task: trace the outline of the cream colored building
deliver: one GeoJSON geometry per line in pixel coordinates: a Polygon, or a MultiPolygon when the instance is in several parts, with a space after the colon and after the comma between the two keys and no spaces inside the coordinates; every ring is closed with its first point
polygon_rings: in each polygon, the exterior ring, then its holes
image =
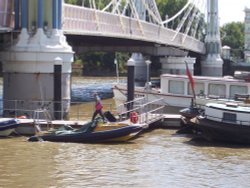
{"type": "Polygon", "coordinates": [[[245,47],[244,45],[245,51],[245,61],[248,63],[250,63],[250,8],[245,8],[245,47]]]}

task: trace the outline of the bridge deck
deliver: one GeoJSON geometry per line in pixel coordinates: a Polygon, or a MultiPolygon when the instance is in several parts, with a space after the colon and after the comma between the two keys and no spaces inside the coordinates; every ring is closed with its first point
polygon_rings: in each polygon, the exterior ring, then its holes
{"type": "Polygon", "coordinates": [[[64,7],[63,30],[65,34],[86,36],[119,38],[124,39],[137,40],[146,42],[150,42],[154,44],[177,47],[178,48],[195,52],[205,54],[205,47],[204,43],[195,38],[166,27],[156,24],[147,22],[143,20],[133,18],[125,16],[88,8],[66,4],[65,3],[64,7]]]}

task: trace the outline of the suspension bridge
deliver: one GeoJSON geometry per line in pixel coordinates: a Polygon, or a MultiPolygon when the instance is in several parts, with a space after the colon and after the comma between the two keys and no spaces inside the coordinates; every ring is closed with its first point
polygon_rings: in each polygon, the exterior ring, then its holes
{"type": "MultiPolygon", "coordinates": [[[[4,100],[21,100],[20,104],[15,104],[16,105],[29,110],[31,104],[22,101],[32,100],[53,101],[52,105],[49,107],[54,113],[55,118],[61,118],[61,113],[57,114],[58,111],[69,112],[70,96],[70,83],[71,67],[74,52],[97,51],[125,51],[165,57],[171,56],[179,57],[182,62],[189,54],[189,52],[193,52],[201,56],[206,54],[206,49],[210,49],[211,54],[207,55],[213,61],[203,67],[205,71],[213,73],[221,72],[222,66],[214,61],[218,59],[219,52],[218,7],[218,0],[188,0],[173,16],[163,19],[156,4],[155,0],[109,0],[102,8],[96,0],[83,1],[81,6],[67,4],[62,0],[20,0],[2,0],[0,3],[0,35],[2,39],[2,51],[0,55],[3,66],[3,79],[4,83],[3,94],[4,100]],[[204,27],[205,17],[208,17],[208,35],[205,37],[204,27]]],[[[133,65],[133,63],[142,61],[146,66],[144,57],[138,55],[132,55],[132,61],[128,61],[128,66],[133,65]]],[[[14,104],[4,103],[4,108],[11,108],[14,104]]]]}
{"type": "MultiPolygon", "coordinates": [[[[106,40],[117,39],[118,47],[123,45],[120,41],[125,41],[125,47],[129,40],[130,41],[129,46],[138,46],[143,44],[144,46],[169,47],[170,51],[174,47],[175,49],[179,49],[196,52],[200,54],[205,54],[205,47],[202,38],[205,33],[201,33],[204,29],[204,20],[206,4],[205,1],[190,0],[173,16],[164,20],[163,21],[155,1],[153,0],[142,0],[138,1],[128,0],[112,0],[104,7],[100,9],[97,3],[93,0],[89,2],[87,7],[84,3],[80,6],[63,3],[62,14],[60,19],[62,23],[61,28],[67,37],[85,36],[92,37],[106,38],[106,40]],[[177,22],[176,26],[172,26],[177,22]]],[[[11,31],[18,30],[23,27],[18,13],[13,14],[13,10],[10,6],[14,4],[17,10],[21,9],[16,6],[24,7],[24,3],[20,6],[20,2],[3,0],[0,13],[1,23],[0,31],[11,31]]],[[[37,20],[25,14],[27,22],[28,20],[27,28],[30,34],[34,33],[39,26],[37,20]]],[[[53,27],[51,23],[43,18],[43,22],[42,26],[48,37],[51,36],[53,27]]],[[[29,10],[30,15],[37,14],[33,11],[29,10]]],[[[31,3],[27,3],[26,6],[31,6],[31,3]]],[[[82,45],[81,49],[84,50],[84,46],[82,45]]],[[[45,0],[43,4],[47,4],[45,0]]],[[[22,17],[22,11],[20,13],[22,17]]]]}
{"type": "Polygon", "coordinates": [[[162,20],[154,0],[147,1],[143,0],[140,3],[140,9],[138,10],[138,1],[128,1],[122,6],[121,1],[111,1],[106,7],[101,10],[99,10],[95,4],[90,7],[82,7],[73,5],[65,4],[64,5],[63,23],[62,28],[65,34],[68,35],[104,37],[110,39],[127,39],[134,41],[135,44],[140,42],[141,43],[162,46],[168,46],[190,51],[196,52],[200,54],[205,54],[205,48],[204,44],[201,40],[201,33],[197,32],[198,27],[200,23],[204,18],[199,8],[195,8],[194,4],[195,2],[188,1],[186,5],[175,15],[173,17],[166,20],[162,20]],[[178,19],[179,23],[176,28],[169,28],[168,25],[178,19]]]}

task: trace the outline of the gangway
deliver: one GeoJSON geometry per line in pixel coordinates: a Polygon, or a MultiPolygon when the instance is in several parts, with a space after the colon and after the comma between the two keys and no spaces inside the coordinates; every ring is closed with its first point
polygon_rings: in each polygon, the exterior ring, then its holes
{"type": "Polygon", "coordinates": [[[158,121],[164,119],[164,105],[161,104],[165,104],[164,103],[162,98],[152,101],[148,102],[149,101],[145,98],[147,97],[136,98],[135,100],[124,103],[118,106],[117,105],[117,110],[120,121],[125,120],[127,120],[132,112],[136,112],[138,116],[138,124],[144,124],[148,125],[158,121]]]}

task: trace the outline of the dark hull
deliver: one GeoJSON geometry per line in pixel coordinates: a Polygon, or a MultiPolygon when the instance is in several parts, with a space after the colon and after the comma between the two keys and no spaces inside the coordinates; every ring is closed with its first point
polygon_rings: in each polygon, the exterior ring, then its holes
{"type": "Polygon", "coordinates": [[[216,141],[229,143],[244,144],[250,144],[250,124],[249,126],[243,125],[230,124],[225,122],[218,122],[210,120],[203,118],[205,119],[197,119],[195,125],[195,126],[201,133],[202,137],[203,137],[207,140],[212,141],[216,141]]]}
{"type": "Polygon", "coordinates": [[[66,134],[49,134],[41,136],[33,136],[28,139],[28,141],[39,141],[39,140],[55,142],[68,142],[85,143],[98,142],[121,141],[125,141],[133,136],[128,136],[134,133],[133,137],[134,136],[142,130],[142,126],[125,126],[127,127],[123,127],[115,129],[102,131],[90,132],[77,132],[66,134]]]}
{"type": "Polygon", "coordinates": [[[4,131],[8,129],[12,129],[17,127],[19,125],[16,119],[9,119],[7,120],[8,119],[1,121],[0,124],[0,131],[4,131]]]}

